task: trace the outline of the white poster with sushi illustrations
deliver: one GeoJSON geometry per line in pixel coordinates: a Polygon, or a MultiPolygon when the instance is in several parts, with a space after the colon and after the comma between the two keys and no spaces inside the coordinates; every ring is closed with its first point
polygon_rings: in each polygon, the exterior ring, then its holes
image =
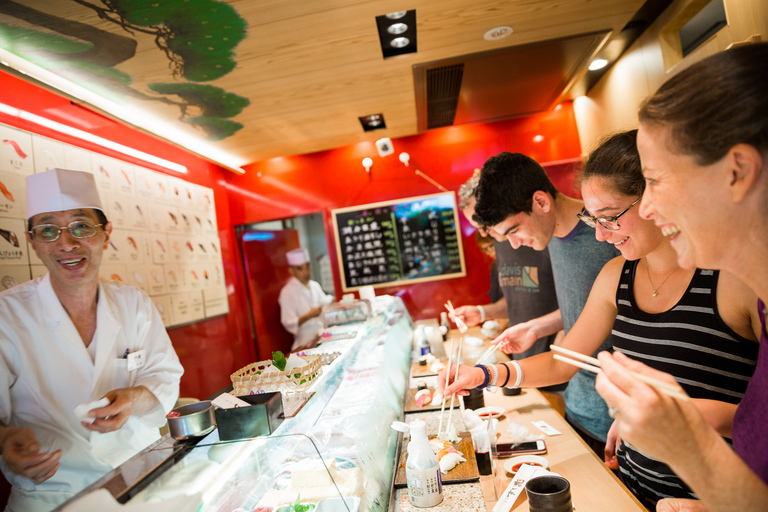
{"type": "Polygon", "coordinates": [[[189,264],[185,264],[181,266],[183,270],[185,278],[186,288],[189,291],[202,289],[204,284],[204,276],[202,273],[202,269],[196,265],[189,264]]]}
{"type": "Polygon", "coordinates": [[[144,234],[138,231],[134,231],[118,229],[113,229],[112,235],[110,239],[112,246],[116,247],[119,254],[119,261],[128,264],[142,264],[145,262],[144,241],[144,234]]]}
{"type": "Polygon", "coordinates": [[[154,182],[154,176],[156,173],[148,169],[138,166],[134,166],[134,186],[137,197],[145,201],[142,203],[148,206],[154,198],[152,187],[154,182]]]}
{"type": "Polygon", "coordinates": [[[83,171],[92,173],[91,154],[89,151],[69,145],[65,145],[65,167],[66,169],[83,171]]]}
{"type": "Polygon", "coordinates": [[[190,321],[193,322],[199,321],[205,318],[205,314],[204,301],[202,291],[197,292],[189,294],[190,321]]]}
{"type": "Polygon", "coordinates": [[[182,273],[178,264],[163,264],[164,274],[164,279],[167,292],[180,292],[186,290],[183,273],[182,273]]]}
{"type": "Polygon", "coordinates": [[[101,194],[102,204],[107,210],[107,217],[114,227],[130,227],[132,221],[131,210],[133,203],[133,197],[121,194],[109,193],[101,194]],[[105,205],[105,195],[107,199],[105,205]]]}
{"type": "Polygon", "coordinates": [[[162,265],[143,265],[147,270],[149,286],[148,285],[149,290],[148,293],[152,296],[158,295],[166,293],[165,280],[164,271],[162,265]]]}
{"type": "Polygon", "coordinates": [[[127,208],[129,212],[128,220],[128,227],[138,229],[146,230],[150,228],[150,222],[149,201],[136,196],[127,198],[127,208]]]}
{"type": "Polygon", "coordinates": [[[28,246],[25,235],[26,228],[24,220],[0,218],[0,265],[29,265],[28,246]]]}
{"type": "Polygon", "coordinates": [[[153,172],[151,181],[153,198],[154,202],[165,204],[171,204],[171,198],[168,183],[168,176],[160,173],[153,172]]]}
{"type": "Polygon", "coordinates": [[[173,325],[172,320],[171,309],[170,296],[166,295],[161,295],[152,297],[152,300],[162,319],[165,327],[170,327],[173,325]]]}
{"type": "Polygon", "coordinates": [[[103,279],[110,281],[120,281],[126,283],[127,281],[127,272],[125,264],[102,263],[99,270],[99,276],[103,279]]]}
{"type": "Polygon", "coordinates": [[[30,265],[31,275],[31,279],[35,279],[44,275],[48,273],[48,270],[44,265],[40,264],[39,265],[35,264],[36,265],[30,265]]]}
{"type": "Polygon", "coordinates": [[[185,234],[189,235],[194,233],[194,225],[197,223],[194,219],[194,210],[190,209],[185,209],[179,208],[179,215],[181,220],[180,225],[180,231],[185,234]]]}
{"type": "Polygon", "coordinates": [[[30,267],[27,265],[0,265],[0,292],[30,280],[30,267]]]}
{"type": "Polygon", "coordinates": [[[164,233],[147,233],[147,237],[150,241],[150,245],[152,253],[152,261],[157,264],[167,263],[172,262],[169,251],[168,235],[164,233]]]}
{"type": "Polygon", "coordinates": [[[222,315],[229,313],[228,297],[227,296],[226,289],[222,287],[217,287],[215,288],[207,289],[203,291],[205,310],[206,317],[212,317],[222,315]]]}
{"type": "Polygon", "coordinates": [[[183,222],[179,213],[178,207],[170,205],[164,205],[161,216],[164,222],[164,227],[163,231],[166,231],[170,233],[180,233],[182,229],[181,222],[183,222]]]}
{"type": "Polygon", "coordinates": [[[35,174],[55,168],[65,168],[66,164],[65,151],[65,144],[48,138],[37,135],[32,135],[35,174]]]}
{"type": "Polygon", "coordinates": [[[34,168],[33,147],[31,134],[2,125],[0,125],[0,170],[16,172],[24,176],[34,174],[35,170],[34,168]]]}
{"type": "Polygon", "coordinates": [[[92,155],[92,172],[96,179],[97,187],[102,191],[112,193],[117,191],[117,175],[120,171],[120,161],[104,155],[98,154],[92,155]]]}
{"type": "Polygon", "coordinates": [[[116,192],[125,196],[130,196],[132,197],[136,195],[134,182],[135,178],[134,173],[134,166],[125,162],[117,161],[119,170],[115,175],[113,179],[116,188],[116,192]]]}
{"type": "Polygon", "coordinates": [[[169,296],[170,300],[171,320],[173,325],[178,325],[192,322],[193,317],[190,304],[189,295],[185,293],[176,293],[169,296]]]}
{"type": "Polygon", "coordinates": [[[17,172],[7,171],[0,169],[0,217],[26,219],[26,209],[25,176],[17,172]]]}
{"type": "Polygon", "coordinates": [[[145,293],[149,294],[150,277],[147,266],[142,265],[128,264],[126,267],[126,272],[124,276],[125,283],[142,289],[145,293]]]}
{"type": "Polygon", "coordinates": [[[112,233],[107,243],[107,246],[102,255],[102,265],[106,263],[112,263],[116,264],[124,262],[123,257],[123,251],[122,249],[124,246],[120,239],[120,228],[113,228],[112,233]]]}

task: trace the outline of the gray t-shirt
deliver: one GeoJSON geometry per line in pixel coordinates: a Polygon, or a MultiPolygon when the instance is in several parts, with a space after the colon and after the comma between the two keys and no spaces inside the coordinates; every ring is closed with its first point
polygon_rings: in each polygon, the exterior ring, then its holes
{"type": "MultiPolygon", "coordinates": [[[[579,221],[576,227],[564,238],[553,237],[548,245],[554,278],[557,298],[561,313],[566,335],[582,312],[592,287],[597,276],[607,262],[621,254],[614,246],[596,239],[594,229],[579,221]]],[[[582,427],[600,439],[605,440],[613,420],[609,417],[606,404],[595,390],[595,374],[580,369],[569,382],[564,395],[566,413],[582,427]]],[[[611,350],[610,335],[595,353],[604,350],[611,350]]]]}

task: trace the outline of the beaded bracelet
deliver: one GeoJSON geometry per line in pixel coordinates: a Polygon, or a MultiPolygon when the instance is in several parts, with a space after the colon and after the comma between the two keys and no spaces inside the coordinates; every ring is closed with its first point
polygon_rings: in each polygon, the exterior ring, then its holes
{"type": "Polygon", "coordinates": [[[506,378],[502,384],[498,387],[505,387],[510,379],[511,373],[507,364],[503,363],[502,365],[506,370],[506,378]]]}
{"type": "Polygon", "coordinates": [[[492,374],[492,378],[489,383],[489,387],[496,386],[496,385],[498,381],[499,373],[495,365],[489,365],[490,370],[492,374]]]}
{"type": "Polygon", "coordinates": [[[488,384],[490,380],[490,374],[486,367],[483,365],[478,364],[474,366],[478,368],[479,368],[483,371],[485,376],[484,378],[484,382],[480,386],[476,387],[476,389],[481,390],[488,386],[488,384]]]}

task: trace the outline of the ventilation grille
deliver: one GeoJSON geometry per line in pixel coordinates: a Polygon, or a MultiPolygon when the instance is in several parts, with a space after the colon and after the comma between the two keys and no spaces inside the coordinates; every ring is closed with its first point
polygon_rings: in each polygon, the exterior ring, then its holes
{"type": "Polygon", "coordinates": [[[464,67],[463,63],[429,69],[426,71],[427,93],[427,113],[428,129],[450,126],[454,123],[458,102],[464,67]]]}

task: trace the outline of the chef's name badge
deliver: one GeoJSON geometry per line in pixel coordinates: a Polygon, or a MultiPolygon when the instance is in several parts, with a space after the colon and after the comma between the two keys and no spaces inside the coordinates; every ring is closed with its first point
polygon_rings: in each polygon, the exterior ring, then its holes
{"type": "Polygon", "coordinates": [[[145,365],[146,354],[146,350],[142,349],[134,352],[128,353],[126,358],[127,360],[127,370],[132,371],[141,368],[145,365]]]}

